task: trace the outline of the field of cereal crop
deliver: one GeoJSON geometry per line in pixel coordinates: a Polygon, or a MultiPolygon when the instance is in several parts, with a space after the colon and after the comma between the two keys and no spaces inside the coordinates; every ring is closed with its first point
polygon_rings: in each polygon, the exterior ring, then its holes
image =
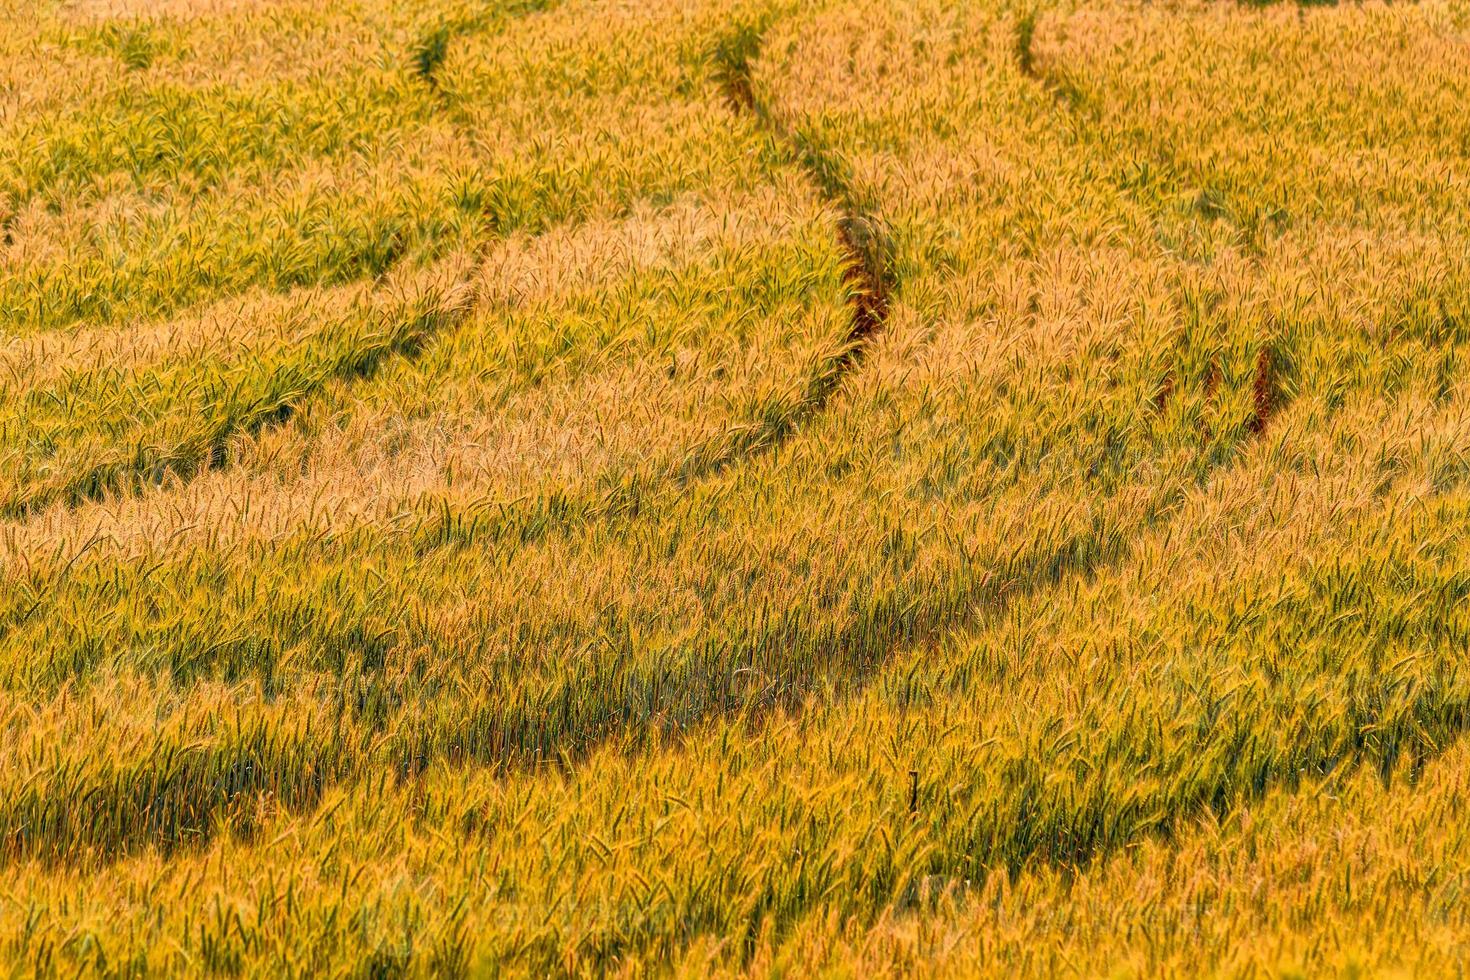
{"type": "Polygon", "coordinates": [[[1470,956],[1470,4],[1110,0],[0,0],[0,971],[18,976],[875,975],[1447,975],[1470,956]]]}

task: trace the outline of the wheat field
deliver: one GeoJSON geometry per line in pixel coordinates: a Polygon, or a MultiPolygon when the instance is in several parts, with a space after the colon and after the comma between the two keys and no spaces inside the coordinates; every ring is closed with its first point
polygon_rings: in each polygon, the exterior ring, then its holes
{"type": "Polygon", "coordinates": [[[999,0],[0,0],[0,966],[11,976],[1463,975],[1470,960],[1470,3],[999,0]]]}

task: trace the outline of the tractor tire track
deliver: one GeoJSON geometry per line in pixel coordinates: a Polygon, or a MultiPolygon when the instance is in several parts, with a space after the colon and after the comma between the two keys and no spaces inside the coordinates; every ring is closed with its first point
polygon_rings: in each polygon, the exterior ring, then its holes
{"type": "MultiPolygon", "coordinates": [[[[1027,862],[1038,859],[1057,867],[1068,867],[1116,854],[1141,839],[1171,841],[1189,820],[1207,812],[1223,818],[1234,804],[1260,799],[1277,787],[1295,792],[1313,775],[1325,776],[1343,768],[1375,765],[1384,781],[1391,779],[1401,755],[1409,758],[1408,778],[1412,781],[1441,750],[1470,729],[1470,697],[1460,690],[1418,692],[1407,711],[1385,726],[1386,709],[1376,700],[1353,706],[1356,716],[1335,741],[1283,751],[1280,758],[1245,759],[1242,752],[1230,754],[1230,763],[1207,783],[1196,784],[1193,794],[1179,806],[1116,836],[1084,835],[1065,841],[1062,834],[1025,836],[1024,830],[999,831],[987,825],[956,853],[985,853],[988,849],[1009,851],[997,865],[1015,873],[1027,862]],[[1380,743],[1364,735],[1387,727],[1392,733],[1380,743]]],[[[1240,461],[1292,399],[1294,375],[1277,342],[1267,339],[1259,346],[1251,362],[1247,393],[1250,406],[1232,452],[1201,461],[1199,480],[1239,468],[1240,461]]],[[[1032,13],[1018,20],[1014,52],[1019,73],[1050,93],[1063,109],[1076,109],[1086,98],[1070,81],[1036,64],[1030,45],[1036,24],[1032,13]]],[[[1117,538],[1114,548],[1076,569],[1086,575],[1127,561],[1139,533],[1117,538]]],[[[1162,501],[1138,527],[1140,533],[1167,528],[1176,523],[1178,493],[1162,501]]],[[[1178,392],[1180,371],[1169,367],[1149,400],[1155,410],[1163,412],[1178,392]]],[[[1206,403],[1217,400],[1224,381],[1220,362],[1213,358],[1201,382],[1206,403]]],[[[1034,578],[1005,598],[1037,593],[1049,583],[1034,578]]],[[[1103,822],[1073,815],[1070,829],[1103,822]]],[[[934,861],[929,870],[943,874],[955,869],[934,861]]],[[[910,697],[908,691],[897,684],[889,697],[910,697]]],[[[1037,799],[1047,791],[1039,780],[1030,795],[1037,799]]],[[[944,686],[944,695],[960,694],[958,686],[944,686]]],[[[1385,513],[1385,503],[1374,503],[1370,512],[1385,513]]],[[[1200,431],[1202,441],[1213,437],[1209,431],[1200,431]]],[[[967,617],[959,616],[954,625],[963,626],[967,617]]],[[[1091,761],[1079,755],[1077,766],[1091,761]]],[[[1154,762],[1161,769],[1165,755],[1154,762]]]]}
{"type": "Polygon", "coordinates": [[[461,322],[471,312],[471,302],[451,295],[433,307],[387,323],[382,330],[370,334],[362,345],[350,347],[315,368],[287,364],[272,372],[253,399],[231,405],[221,398],[208,407],[195,434],[165,447],[144,444],[87,467],[56,482],[16,494],[0,502],[0,519],[21,521],[57,504],[73,508],[111,496],[138,492],[171,477],[187,481],[204,472],[227,467],[229,443],[239,436],[250,436],[286,423],[311,399],[334,381],[353,383],[370,379],[386,364],[397,359],[414,360],[432,336],[461,322]]]}
{"type": "MultiPolygon", "coordinates": [[[[756,94],[751,66],[763,38],[749,30],[717,39],[711,59],[726,104],[734,114],[753,119],[759,129],[778,142],[792,165],[804,173],[825,204],[837,213],[833,236],[841,259],[842,281],[847,292],[848,328],[837,351],[821,359],[794,391],[751,422],[730,429],[689,449],[682,461],[658,472],[632,473],[594,499],[575,501],[558,496],[508,504],[489,504],[463,511],[444,505],[414,535],[420,553],[447,546],[459,547],[510,538],[524,543],[590,523],[629,518],[699,482],[778,449],[824,409],[865,359],[872,340],[884,330],[897,282],[892,270],[890,241],[872,207],[859,199],[837,159],[788,127],[756,94]]],[[[437,68],[442,55],[427,59],[437,68]]],[[[431,70],[425,83],[435,86],[431,70]]],[[[437,52],[437,41],[424,47],[437,52]]]]}
{"type": "Polygon", "coordinates": [[[722,40],[715,53],[717,74],[732,112],[752,119],[758,127],[779,144],[793,163],[803,171],[826,204],[838,213],[834,235],[843,264],[843,279],[848,291],[849,329],[846,338],[848,346],[837,362],[838,378],[814,397],[810,413],[818,414],[845,377],[864,361],[871,340],[884,330],[897,282],[891,265],[891,242],[872,206],[857,193],[839,158],[793,128],[759,97],[754,84],[751,62],[758,56],[762,38],[756,33],[740,33],[722,40]]]}
{"type": "MultiPolygon", "coordinates": [[[[1097,116],[1096,103],[1066,72],[1038,61],[1034,47],[1039,11],[1033,7],[1016,19],[1012,52],[1020,75],[1048,93],[1060,111],[1076,119],[1087,114],[1097,116]]],[[[1252,438],[1264,434],[1272,416],[1290,403],[1292,379],[1283,375],[1282,365],[1289,362],[1270,337],[1263,338],[1253,362],[1249,403],[1251,407],[1243,426],[1252,438]]],[[[1259,274],[1264,250],[1228,209],[1218,209],[1214,215],[1229,223],[1248,255],[1251,269],[1259,274]]],[[[1156,412],[1163,413],[1175,395],[1181,381],[1178,363],[1166,367],[1150,400],[1156,412]]],[[[1150,155],[1169,185],[1180,185],[1178,162],[1171,153],[1154,150],[1150,155]]],[[[1208,405],[1216,401],[1222,377],[1222,366],[1214,359],[1204,380],[1205,401],[1208,405]]],[[[1129,187],[1126,192],[1158,222],[1159,217],[1137,187],[1129,187]]],[[[1117,152],[1104,141],[1100,148],[1109,153],[1117,152]]],[[[1200,430],[1203,437],[1210,437],[1207,427],[1200,430]]]]}
{"type": "MultiPolygon", "coordinates": [[[[359,347],[350,348],[315,371],[287,364],[271,374],[257,397],[240,405],[214,405],[206,412],[195,435],[168,446],[138,445],[130,452],[90,465],[74,475],[0,500],[0,520],[23,521],[52,506],[79,507],[114,495],[133,494],[171,477],[187,481],[207,471],[227,467],[229,443],[238,436],[252,436],[287,423],[303,405],[334,381],[354,383],[370,380],[387,363],[396,359],[415,360],[431,337],[460,323],[472,313],[472,302],[450,301],[442,306],[390,324],[359,347]]],[[[456,128],[464,126],[438,85],[436,73],[446,57],[451,39],[488,28],[496,19],[484,14],[439,26],[415,42],[408,53],[409,69],[434,93],[440,110],[449,113],[456,128]]],[[[409,249],[401,234],[394,235],[378,271],[360,280],[382,286],[408,257],[409,249]]],[[[515,18],[551,8],[558,0],[519,0],[507,7],[507,17],[515,18]]],[[[498,236],[491,234],[476,249],[482,259],[498,236]]],[[[11,215],[5,214],[4,225],[7,238],[11,215]]]]}

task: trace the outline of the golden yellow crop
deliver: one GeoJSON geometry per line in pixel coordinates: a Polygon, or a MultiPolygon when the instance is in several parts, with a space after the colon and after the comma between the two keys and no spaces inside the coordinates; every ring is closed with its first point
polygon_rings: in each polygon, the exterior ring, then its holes
{"type": "Polygon", "coordinates": [[[1464,732],[1470,725],[1470,482],[1470,10],[1459,0],[1387,5],[886,0],[166,0],[0,0],[0,966],[13,975],[1141,975],[1454,974],[1470,953],[1464,732]]]}

